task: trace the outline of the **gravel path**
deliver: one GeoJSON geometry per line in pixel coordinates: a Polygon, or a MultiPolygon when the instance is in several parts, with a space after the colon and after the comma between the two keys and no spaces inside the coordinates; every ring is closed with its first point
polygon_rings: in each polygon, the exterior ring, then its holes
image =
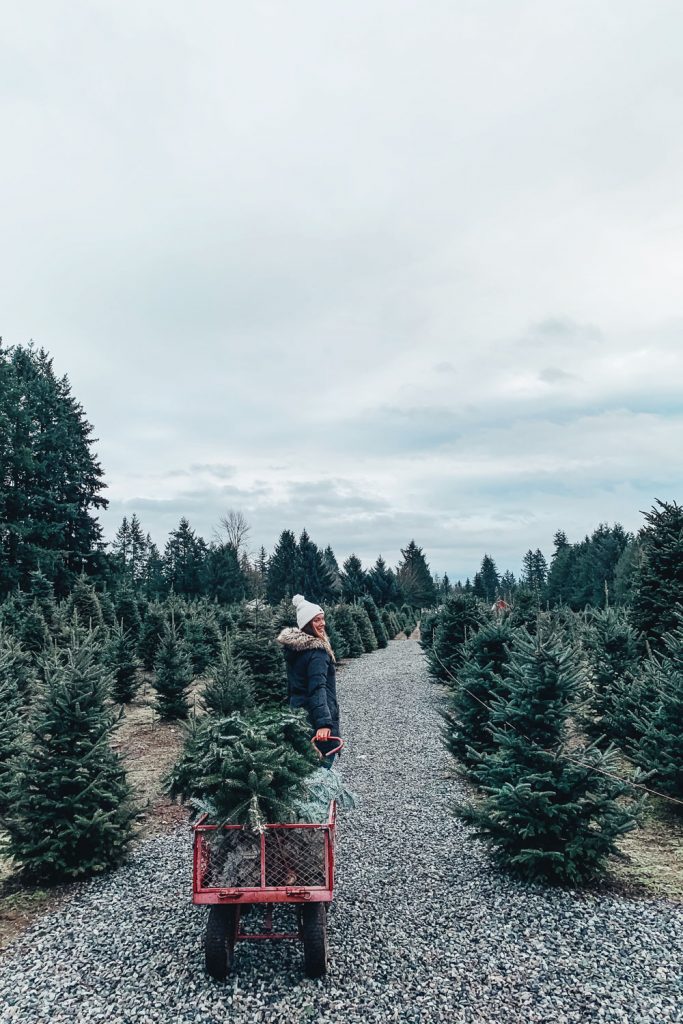
{"type": "Polygon", "coordinates": [[[237,951],[237,973],[225,987],[211,982],[203,972],[202,934],[206,911],[189,904],[190,840],[187,830],[146,842],[129,865],[110,876],[86,883],[60,912],[43,917],[13,948],[0,970],[0,1021],[27,1024],[93,1024],[209,1024],[271,1022],[438,1022],[482,1024],[620,1022],[648,1024],[683,1021],[683,912],[669,903],[546,890],[517,882],[491,867],[482,849],[448,811],[458,784],[448,776],[450,762],[438,739],[437,690],[428,680],[418,643],[394,640],[387,650],[354,661],[340,674],[339,689],[348,747],[343,764],[348,784],[363,796],[363,806],[346,816],[340,826],[338,889],[330,917],[331,971],[323,982],[303,978],[299,943],[240,944],[237,951]]]}

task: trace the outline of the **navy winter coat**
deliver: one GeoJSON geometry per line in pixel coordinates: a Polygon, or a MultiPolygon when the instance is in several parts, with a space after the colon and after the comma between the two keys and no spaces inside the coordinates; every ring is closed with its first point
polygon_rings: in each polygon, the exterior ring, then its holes
{"type": "Polygon", "coordinates": [[[298,629],[290,628],[282,631],[278,638],[284,649],[288,679],[288,693],[290,706],[306,708],[313,729],[330,728],[333,735],[339,736],[340,721],[336,692],[336,679],[335,662],[319,639],[311,636],[298,629]]]}

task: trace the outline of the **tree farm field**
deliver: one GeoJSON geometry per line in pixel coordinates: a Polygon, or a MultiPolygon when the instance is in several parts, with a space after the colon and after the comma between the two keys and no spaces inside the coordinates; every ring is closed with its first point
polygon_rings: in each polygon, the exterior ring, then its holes
{"type": "MultiPolygon", "coordinates": [[[[164,780],[182,750],[185,732],[182,723],[161,721],[154,708],[154,693],[151,673],[143,673],[143,681],[136,697],[127,707],[116,730],[113,746],[122,756],[139,811],[136,823],[136,841],[189,824],[188,811],[172,799],[165,793],[164,780]]],[[[608,878],[599,884],[602,889],[641,899],[664,898],[683,904],[683,821],[670,813],[662,801],[651,798],[642,827],[627,835],[620,844],[623,860],[614,860],[608,878]]],[[[0,951],[5,950],[39,915],[49,912],[71,896],[78,883],[68,883],[52,888],[22,885],[13,876],[11,863],[0,853],[0,951]]],[[[191,700],[197,707],[205,681],[200,678],[192,685],[191,700]]]]}
{"type": "MultiPolygon", "coordinates": [[[[138,842],[148,837],[178,827],[189,820],[186,809],[169,798],[164,792],[164,779],[181,752],[185,730],[179,722],[162,722],[154,709],[154,691],[146,677],[136,697],[126,708],[114,736],[112,746],[122,757],[139,812],[136,821],[136,837],[138,842]]],[[[2,854],[0,845],[0,950],[4,950],[31,922],[36,916],[52,909],[72,893],[77,883],[68,883],[52,888],[22,885],[13,877],[11,864],[2,854]]],[[[201,687],[202,680],[197,680],[193,686],[196,693],[201,687]]]]}

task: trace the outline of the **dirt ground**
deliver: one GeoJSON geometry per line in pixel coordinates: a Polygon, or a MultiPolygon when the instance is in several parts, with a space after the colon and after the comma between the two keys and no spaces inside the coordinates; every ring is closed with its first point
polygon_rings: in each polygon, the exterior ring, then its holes
{"type": "MultiPolygon", "coordinates": [[[[146,677],[137,698],[129,706],[116,732],[113,745],[123,757],[140,812],[136,824],[136,843],[149,836],[167,831],[188,820],[187,811],[164,795],[163,781],[180,752],[184,738],[183,725],[161,722],[153,709],[153,692],[146,677]]],[[[671,814],[662,801],[653,800],[643,827],[629,834],[620,844],[623,859],[615,862],[603,887],[637,898],[661,897],[683,903],[683,818],[671,814]]],[[[72,895],[75,887],[69,884],[49,889],[21,885],[12,875],[11,864],[2,857],[2,841],[0,836],[0,950],[5,949],[37,916],[58,906],[72,895]]],[[[194,686],[194,698],[201,687],[200,679],[194,686]]]]}

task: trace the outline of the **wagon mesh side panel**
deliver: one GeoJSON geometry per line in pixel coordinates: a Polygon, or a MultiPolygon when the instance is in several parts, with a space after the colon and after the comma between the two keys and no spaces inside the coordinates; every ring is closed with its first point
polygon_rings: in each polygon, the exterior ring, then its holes
{"type": "Polygon", "coordinates": [[[204,833],[201,838],[200,871],[200,888],[218,888],[261,887],[260,835],[240,829],[227,829],[204,833]]]}
{"type": "Polygon", "coordinates": [[[265,838],[266,886],[281,887],[295,886],[324,887],[326,883],[326,831],[322,829],[281,829],[276,828],[267,830],[265,838]]]}

